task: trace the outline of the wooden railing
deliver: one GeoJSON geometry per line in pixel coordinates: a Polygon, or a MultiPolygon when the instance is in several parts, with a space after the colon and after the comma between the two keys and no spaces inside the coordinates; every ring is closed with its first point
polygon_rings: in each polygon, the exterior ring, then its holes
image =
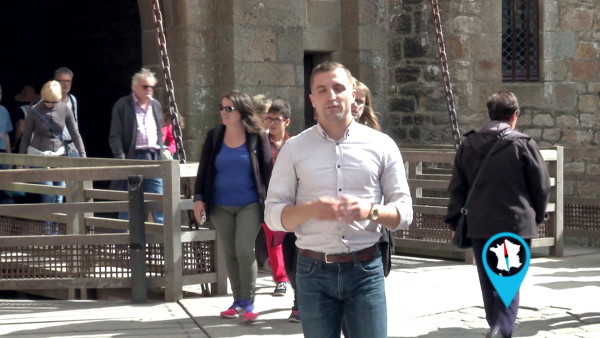
{"type": "Polygon", "coordinates": [[[146,222],[146,276],[149,287],[164,289],[165,300],[174,301],[183,298],[183,285],[210,284],[213,294],[223,294],[227,292],[226,270],[222,259],[217,253],[216,234],[213,229],[203,228],[191,231],[182,221],[183,212],[192,208],[192,201],[181,197],[181,178],[195,177],[197,164],[180,165],[177,161],[145,161],[89,158],[49,157],[8,154],[0,154],[0,163],[25,167],[30,169],[0,170],[0,189],[39,194],[58,194],[66,196],[66,204],[22,204],[0,205],[0,290],[67,289],[67,298],[87,298],[87,289],[131,288],[129,256],[129,221],[112,218],[105,215],[128,210],[128,192],[95,188],[100,183],[112,180],[125,180],[132,175],[142,175],[147,178],[163,178],[163,195],[144,193],[144,210],[163,210],[164,224],[146,222]],[[59,235],[45,235],[48,222],[59,225],[59,235]],[[42,181],[66,181],[66,187],[47,186],[34,183],[42,181]]]}
{"type": "MultiPolygon", "coordinates": [[[[444,221],[447,209],[448,197],[446,192],[451,176],[451,167],[454,160],[455,152],[451,147],[419,147],[421,148],[400,149],[407,169],[407,175],[413,201],[414,219],[413,223],[408,230],[401,230],[396,232],[396,251],[400,253],[420,254],[466,260],[472,262],[472,254],[470,250],[465,251],[457,249],[451,245],[451,233],[444,221]]],[[[541,150],[549,170],[552,185],[549,204],[547,208],[551,218],[539,229],[539,237],[532,241],[532,247],[548,247],[552,255],[563,256],[563,147],[553,147],[541,150]]]]}
{"type": "Polygon", "coordinates": [[[565,233],[567,237],[578,237],[586,239],[589,245],[593,245],[594,241],[600,240],[600,170],[600,149],[596,148],[589,148],[565,149],[564,154],[566,163],[576,163],[579,169],[571,168],[572,172],[566,172],[564,176],[565,182],[565,195],[564,199],[565,207],[564,213],[565,233]]]}

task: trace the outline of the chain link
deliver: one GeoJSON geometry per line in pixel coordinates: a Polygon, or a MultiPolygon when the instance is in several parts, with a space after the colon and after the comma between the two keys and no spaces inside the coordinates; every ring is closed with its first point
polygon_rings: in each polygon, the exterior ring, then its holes
{"type": "MultiPolygon", "coordinates": [[[[168,99],[169,114],[173,127],[173,134],[176,144],[177,153],[175,155],[179,160],[181,164],[185,164],[187,160],[182,138],[182,128],[178,117],[179,115],[174,92],[174,88],[171,74],[166,41],[161,10],[159,4],[159,0],[152,0],[153,16],[157,37],[162,69],[164,73],[165,83],[168,99]]],[[[185,198],[191,198],[192,194],[191,189],[190,177],[181,179],[182,185],[182,193],[185,198]]],[[[187,214],[189,222],[189,228],[199,229],[199,225],[194,216],[192,210],[188,210],[187,214]]]]}
{"type": "Polygon", "coordinates": [[[431,4],[432,12],[436,33],[438,48],[439,59],[442,70],[442,74],[445,87],[446,98],[449,114],[449,116],[455,149],[459,148],[461,141],[461,136],[457,120],[457,113],[455,107],[453,96],[452,85],[450,79],[450,75],[448,70],[447,57],[440,16],[438,0],[430,0],[431,4]]]}
{"type": "Polygon", "coordinates": [[[168,98],[169,116],[172,122],[173,128],[173,134],[176,144],[177,154],[173,154],[179,159],[180,163],[185,164],[187,160],[185,151],[183,146],[182,131],[180,123],[178,110],[175,98],[173,82],[171,77],[170,62],[168,57],[167,46],[164,30],[162,14],[159,4],[159,0],[152,0],[153,16],[157,37],[161,63],[164,74],[166,91],[168,98]]]}

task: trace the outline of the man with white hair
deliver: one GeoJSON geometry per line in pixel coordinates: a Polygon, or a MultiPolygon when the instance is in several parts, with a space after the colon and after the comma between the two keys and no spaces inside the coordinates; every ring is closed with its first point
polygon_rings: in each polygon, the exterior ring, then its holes
{"type": "MultiPolygon", "coordinates": [[[[153,72],[143,67],[139,72],[135,73],[132,79],[132,93],[120,98],[115,104],[112,111],[112,117],[109,138],[110,147],[115,158],[126,159],[160,160],[160,152],[162,145],[162,109],[160,103],[153,96],[157,81],[153,72]]],[[[163,194],[162,178],[144,178],[143,187],[144,192],[163,194]]],[[[152,211],[154,222],[163,223],[163,211],[152,211]]],[[[120,213],[119,218],[123,219],[127,218],[126,213],[120,213]]]]}

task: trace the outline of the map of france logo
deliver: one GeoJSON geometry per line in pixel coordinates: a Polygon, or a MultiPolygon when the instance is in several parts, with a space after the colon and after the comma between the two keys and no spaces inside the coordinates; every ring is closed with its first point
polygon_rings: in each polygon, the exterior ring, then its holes
{"type": "Polygon", "coordinates": [[[488,240],[483,248],[482,255],[482,261],[487,275],[506,307],[509,307],[526,275],[529,266],[531,253],[528,245],[521,237],[513,233],[505,232],[494,235],[488,240]]]}

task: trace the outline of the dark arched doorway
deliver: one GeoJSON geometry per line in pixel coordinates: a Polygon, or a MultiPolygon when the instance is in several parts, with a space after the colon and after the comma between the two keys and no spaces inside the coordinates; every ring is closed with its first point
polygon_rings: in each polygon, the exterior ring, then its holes
{"type": "Polygon", "coordinates": [[[130,91],[130,79],[133,73],[142,66],[140,18],[137,0],[106,1],[102,0],[64,0],[54,1],[30,0],[0,1],[0,40],[3,47],[0,56],[0,83],[4,87],[2,103],[10,112],[17,107],[13,97],[27,84],[34,85],[38,92],[44,82],[52,78],[55,69],[62,66],[70,67],[75,73],[72,92],[79,99],[79,124],[89,157],[111,157],[108,145],[108,133],[112,106],[117,99],[130,91]]]}

